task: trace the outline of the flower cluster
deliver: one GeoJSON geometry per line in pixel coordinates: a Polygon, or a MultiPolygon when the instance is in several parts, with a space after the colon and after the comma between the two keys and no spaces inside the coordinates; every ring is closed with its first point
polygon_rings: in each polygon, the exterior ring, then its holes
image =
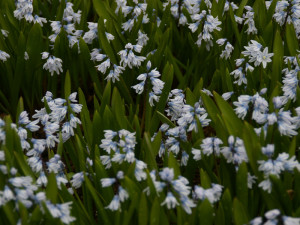
{"type": "Polygon", "coordinates": [[[218,19],[218,17],[214,17],[207,12],[208,11],[203,10],[201,13],[198,13],[191,15],[191,17],[193,21],[194,22],[189,24],[189,27],[192,32],[193,33],[197,31],[198,35],[198,39],[196,43],[200,48],[202,41],[206,42],[206,49],[209,50],[213,45],[213,41],[212,43],[213,38],[212,33],[215,31],[219,31],[222,29],[218,26],[222,24],[221,23],[218,19]]]}
{"type": "Polygon", "coordinates": [[[101,140],[100,148],[106,151],[107,155],[101,155],[100,157],[102,164],[106,166],[106,170],[112,167],[112,163],[123,164],[121,163],[126,162],[130,164],[135,163],[135,168],[134,175],[135,173],[135,178],[139,181],[146,179],[147,175],[144,170],[148,166],[142,161],[137,159],[134,152],[136,143],[135,133],[131,133],[124,129],[117,132],[110,130],[105,130],[105,139],[101,140]]]}
{"type": "Polygon", "coordinates": [[[223,186],[222,186],[218,184],[214,184],[213,182],[212,187],[213,188],[204,189],[203,187],[196,185],[195,185],[193,193],[195,199],[202,200],[208,199],[208,201],[212,204],[213,204],[219,201],[221,197],[222,193],[223,186]]]}
{"type": "Polygon", "coordinates": [[[19,20],[25,19],[28,22],[39,23],[42,27],[44,23],[48,23],[47,22],[46,18],[41,17],[37,15],[34,15],[33,17],[33,3],[32,5],[33,0],[19,0],[15,2],[16,6],[16,10],[14,10],[14,17],[18,19],[19,20]]]}
{"type": "Polygon", "coordinates": [[[157,193],[163,192],[163,191],[166,187],[167,191],[167,195],[165,199],[161,204],[162,205],[167,205],[167,208],[170,209],[174,208],[178,205],[182,205],[180,206],[187,212],[185,213],[191,214],[192,212],[191,208],[195,207],[196,206],[192,199],[188,198],[191,191],[191,187],[187,185],[189,184],[189,183],[187,179],[181,176],[179,176],[176,180],[175,177],[173,168],[164,168],[159,174],[161,181],[157,181],[155,171],[152,171],[150,175],[155,187],[157,193]]]}
{"type": "Polygon", "coordinates": [[[7,61],[8,58],[10,58],[10,55],[4,51],[1,51],[0,49],[0,60],[4,61],[3,62],[7,61]]]}
{"type": "Polygon", "coordinates": [[[160,77],[160,73],[156,70],[156,68],[150,71],[151,67],[151,61],[148,61],[147,66],[147,73],[140,74],[137,78],[137,80],[142,81],[138,84],[131,87],[134,89],[135,89],[137,94],[142,94],[145,88],[145,85],[147,89],[147,83],[150,81],[152,85],[152,91],[149,92],[149,102],[151,106],[154,106],[153,100],[154,101],[158,102],[159,100],[159,96],[162,92],[162,90],[164,86],[164,82],[157,78],[160,77]]]}
{"type": "MultiPolygon", "coordinates": [[[[71,207],[72,202],[70,202],[59,204],[55,204],[48,200],[46,196],[45,192],[39,191],[38,186],[33,183],[32,177],[28,176],[17,176],[18,172],[16,168],[12,167],[9,174],[1,172],[9,178],[7,183],[4,187],[3,191],[0,191],[0,206],[2,207],[13,202],[16,210],[19,210],[19,204],[21,203],[28,209],[34,208],[36,206],[40,207],[42,213],[45,214],[44,205],[50,213],[54,218],[58,218],[62,223],[69,224],[77,219],[71,216],[71,207]]],[[[6,160],[4,154],[0,154],[1,156],[0,161],[6,160]]]]}
{"type": "Polygon", "coordinates": [[[288,154],[284,152],[279,154],[275,160],[273,159],[272,158],[274,154],[274,149],[275,149],[274,145],[270,144],[265,147],[262,148],[262,153],[269,159],[265,160],[260,160],[258,161],[259,167],[258,169],[264,173],[265,180],[262,181],[259,185],[262,189],[267,191],[270,193],[272,189],[272,184],[269,178],[269,175],[273,175],[277,177],[284,171],[293,172],[294,168],[300,171],[300,165],[295,156],[294,156],[289,159],[289,154],[288,154]]]}
{"type": "Polygon", "coordinates": [[[298,0],[290,1],[282,0],[281,0],[276,3],[276,5],[275,12],[273,16],[273,17],[277,23],[281,26],[283,26],[287,24],[285,23],[292,24],[293,24],[295,31],[299,38],[300,28],[299,24],[300,22],[300,1],[298,0]]]}
{"type": "Polygon", "coordinates": [[[220,152],[221,148],[220,145],[223,144],[222,140],[216,137],[208,137],[202,140],[202,144],[200,145],[201,149],[201,150],[194,148],[192,150],[192,154],[194,155],[193,159],[197,161],[202,159],[202,153],[207,156],[209,156],[212,154],[214,154],[216,156],[220,156],[220,152]]]}
{"type": "Polygon", "coordinates": [[[121,209],[121,203],[128,199],[129,198],[129,194],[128,193],[120,184],[121,181],[124,177],[124,172],[122,171],[118,171],[116,175],[116,178],[102,178],[101,181],[102,187],[109,187],[115,184],[118,186],[118,193],[114,195],[113,199],[109,205],[106,208],[110,209],[112,211],[116,211],[121,209]]]}
{"type": "Polygon", "coordinates": [[[81,13],[80,9],[77,13],[74,12],[73,7],[73,3],[69,2],[67,2],[66,7],[64,10],[63,18],[62,21],[51,21],[51,25],[53,33],[55,34],[50,35],[49,38],[52,43],[54,43],[57,37],[60,33],[62,29],[62,27],[67,34],[67,37],[69,41],[69,47],[71,48],[76,44],[78,44],[78,52],[79,50],[79,39],[81,36],[83,32],[82,30],[76,30],[75,25],[76,23],[79,24],[81,20],[81,13]],[[68,24],[63,25],[63,21],[64,21],[68,24]]]}
{"type": "MultiPolygon", "coordinates": [[[[251,34],[257,34],[257,28],[255,26],[254,15],[254,11],[252,7],[247,5],[246,7],[245,5],[245,9],[248,11],[243,15],[244,24],[247,24],[248,25],[248,29],[245,31],[248,35],[251,34]]],[[[236,20],[238,19],[237,17],[236,20]]]]}
{"type": "Polygon", "coordinates": [[[227,40],[226,38],[221,38],[223,39],[219,39],[215,42],[218,44],[220,45],[218,46],[222,46],[225,44],[226,40],[227,42],[225,46],[225,48],[222,52],[220,56],[220,58],[230,59],[232,51],[234,50],[234,48],[227,40]]]}
{"type": "Polygon", "coordinates": [[[46,63],[43,65],[43,69],[44,69],[48,70],[51,74],[52,77],[55,71],[58,75],[59,74],[63,72],[62,65],[62,61],[61,59],[54,56],[52,56],[47,52],[43,52],[42,55],[42,59],[47,59],[46,63]]]}
{"type": "Polygon", "coordinates": [[[123,73],[124,67],[113,64],[111,62],[108,56],[100,53],[101,49],[96,49],[96,48],[92,50],[91,56],[91,60],[99,62],[99,61],[102,62],[100,65],[96,66],[97,70],[101,72],[103,74],[105,74],[108,69],[111,68],[112,68],[106,78],[108,81],[112,80],[112,82],[116,82],[114,81],[117,80],[119,81],[119,75],[123,73]]]}
{"type": "Polygon", "coordinates": [[[282,90],[283,92],[283,96],[286,98],[282,100],[286,103],[288,99],[293,99],[291,100],[296,101],[297,95],[297,89],[299,81],[298,77],[298,73],[300,69],[299,65],[298,64],[297,57],[286,57],[284,61],[286,63],[284,64],[289,64],[290,62],[291,68],[286,68],[282,70],[283,74],[284,74],[282,90]]]}
{"type": "Polygon", "coordinates": [[[120,54],[121,61],[120,59],[120,64],[125,68],[128,66],[131,70],[133,66],[134,67],[140,67],[142,62],[147,58],[143,56],[138,56],[134,54],[134,52],[139,53],[141,52],[143,46],[136,44],[138,45],[132,45],[131,43],[127,43],[125,46],[125,49],[118,52],[119,56],[120,54]]]}
{"type": "Polygon", "coordinates": [[[127,0],[116,0],[117,6],[116,10],[115,11],[116,15],[120,10],[125,18],[130,14],[131,16],[132,17],[122,24],[122,28],[124,31],[128,31],[130,32],[134,26],[139,20],[140,17],[142,17],[142,22],[143,24],[147,24],[149,21],[148,14],[146,13],[147,7],[147,3],[138,3],[138,0],[134,0],[133,2],[135,5],[134,7],[132,6],[127,5],[127,0]]]}
{"type": "Polygon", "coordinates": [[[264,124],[264,130],[266,130],[268,126],[273,125],[277,122],[279,132],[283,135],[290,136],[298,135],[296,130],[298,122],[298,116],[294,117],[292,116],[290,111],[285,111],[283,106],[286,102],[285,100],[285,96],[278,96],[273,98],[273,104],[276,112],[269,112],[269,105],[265,98],[264,98],[257,93],[253,96],[245,95],[239,95],[238,100],[232,103],[237,107],[234,109],[236,113],[240,118],[244,119],[248,112],[249,107],[249,103],[252,103],[253,107],[252,118],[255,121],[259,124],[264,124]]]}
{"type": "Polygon", "coordinates": [[[271,209],[273,210],[270,210],[264,214],[264,217],[257,217],[250,221],[249,224],[252,225],[261,225],[272,224],[277,225],[281,224],[286,225],[295,225],[300,223],[300,218],[295,218],[283,215],[282,216],[280,210],[276,209],[271,209]]]}
{"type": "Polygon", "coordinates": [[[251,43],[247,43],[249,44],[243,48],[247,49],[241,53],[245,56],[249,58],[249,60],[245,62],[245,58],[241,58],[236,60],[236,65],[238,68],[229,74],[233,75],[235,79],[239,79],[234,82],[235,83],[239,84],[237,85],[242,85],[242,83],[247,84],[247,79],[243,70],[247,73],[248,71],[253,72],[254,68],[262,64],[263,68],[266,68],[267,64],[268,63],[272,61],[271,58],[274,54],[275,53],[268,53],[268,47],[266,47],[262,52],[262,45],[256,41],[251,39],[251,43]],[[254,66],[253,68],[249,63],[251,63],[254,62],[254,66]],[[240,65],[244,64],[244,68],[240,65]]]}

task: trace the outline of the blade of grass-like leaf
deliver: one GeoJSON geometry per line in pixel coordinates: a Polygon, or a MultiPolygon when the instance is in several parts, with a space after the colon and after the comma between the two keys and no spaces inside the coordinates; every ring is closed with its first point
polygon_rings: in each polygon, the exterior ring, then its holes
{"type": "Polygon", "coordinates": [[[148,223],[148,210],[147,199],[144,193],[142,192],[141,194],[139,206],[138,215],[138,220],[140,225],[147,225],[148,223]]]}
{"type": "Polygon", "coordinates": [[[284,48],[282,42],[282,41],[279,30],[276,31],[274,42],[273,45],[273,50],[274,54],[273,58],[271,80],[271,90],[273,90],[277,84],[277,83],[281,77],[282,65],[283,58],[284,54],[284,48]]]}
{"type": "Polygon", "coordinates": [[[85,183],[87,188],[90,192],[96,205],[98,212],[100,216],[99,219],[105,223],[103,224],[111,224],[109,218],[103,205],[101,201],[98,196],[99,195],[95,189],[92,184],[89,180],[89,178],[85,177],[85,183]]]}
{"type": "Polygon", "coordinates": [[[233,211],[234,221],[236,225],[243,225],[247,223],[249,221],[245,209],[240,201],[236,198],[235,198],[233,202],[233,211]]]}
{"type": "Polygon", "coordinates": [[[157,149],[155,149],[153,148],[149,134],[150,133],[144,133],[144,144],[146,152],[144,153],[145,155],[146,162],[149,167],[147,167],[151,170],[153,169],[158,170],[156,161],[155,157],[156,157],[155,153],[157,149]]]}
{"type": "Polygon", "coordinates": [[[213,214],[214,212],[213,208],[211,204],[208,199],[205,199],[200,205],[198,208],[198,213],[199,211],[198,217],[201,225],[208,225],[213,224],[214,218],[213,214]]]}
{"type": "Polygon", "coordinates": [[[160,205],[157,197],[156,197],[153,202],[152,205],[150,213],[150,225],[156,225],[160,224],[159,221],[160,223],[160,219],[159,217],[160,213],[159,213],[161,209],[160,210],[160,205]]]}
{"type": "Polygon", "coordinates": [[[69,71],[66,72],[66,73],[64,85],[64,89],[65,99],[68,99],[71,93],[71,81],[69,71]]]}
{"type": "Polygon", "coordinates": [[[246,163],[244,161],[239,167],[236,177],[236,187],[237,197],[244,206],[246,210],[248,207],[248,188],[247,184],[248,176],[248,172],[246,163]]]}
{"type": "Polygon", "coordinates": [[[237,116],[231,106],[220,96],[215,92],[214,91],[214,96],[218,106],[222,114],[222,118],[223,118],[225,123],[228,130],[232,135],[239,136],[241,131],[243,127],[243,123],[242,122],[237,116]]]}
{"type": "Polygon", "coordinates": [[[285,34],[286,40],[285,44],[286,43],[289,50],[291,56],[295,56],[297,55],[297,51],[295,50],[299,49],[299,46],[296,34],[293,25],[289,23],[286,23],[285,34]]]}

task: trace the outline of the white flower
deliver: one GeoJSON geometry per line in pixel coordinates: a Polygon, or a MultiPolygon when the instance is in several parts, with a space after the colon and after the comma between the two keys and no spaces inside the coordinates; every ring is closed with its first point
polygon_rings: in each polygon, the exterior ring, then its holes
{"type": "Polygon", "coordinates": [[[201,160],[202,156],[201,158],[201,150],[193,148],[192,149],[192,154],[194,155],[193,159],[197,161],[201,160]]]}
{"type": "Polygon", "coordinates": [[[71,181],[70,181],[72,185],[72,187],[74,187],[76,189],[80,188],[82,184],[82,183],[84,180],[84,174],[83,172],[79,172],[79,173],[74,174],[72,177],[71,181]]]}
{"type": "MultiPolygon", "coordinates": [[[[59,73],[63,72],[62,67],[62,60],[59,58],[53,57],[55,56],[50,56],[47,60],[47,62],[43,65],[43,69],[44,69],[48,70],[51,74],[52,77],[54,73],[55,71],[57,74],[61,74],[59,73]]],[[[43,56],[44,58],[44,55],[43,56]]]]}
{"type": "Polygon", "coordinates": [[[114,178],[102,178],[101,181],[102,187],[108,187],[115,183],[116,181],[116,179],[114,178]]]}
{"type": "Polygon", "coordinates": [[[178,206],[179,204],[174,196],[171,192],[168,192],[166,197],[164,201],[160,204],[162,205],[160,206],[167,205],[167,208],[170,209],[175,208],[177,204],[178,206]]]}
{"type": "Polygon", "coordinates": [[[174,177],[174,172],[173,168],[164,168],[163,171],[159,172],[160,176],[162,180],[170,182],[173,181],[174,177]]]}
{"type": "Polygon", "coordinates": [[[106,207],[104,208],[110,209],[112,211],[116,211],[120,209],[120,199],[118,195],[115,195],[113,199],[110,204],[106,207]]]}
{"type": "Polygon", "coordinates": [[[3,62],[7,61],[8,58],[10,58],[10,55],[5,52],[0,50],[0,60],[4,61],[3,62]]]}
{"type": "Polygon", "coordinates": [[[271,193],[272,189],[272,184],[270,180],[271,179],[265,179],[267,180],[263,180],[263,181],[259,183],[259,187],[261,187],[261,188],[269,193],[271,193]]]}
{"type": "Polygon", "coordinates": [[[118,193],[120,201],[123,202],[127,199],[129,198],[129,194],[128,193],[125,189],[120,186],[119,187],[119,192],[118,193]]]}
{"type": "Polygon", "coordinates": [[[264,52],[260,52],[259,57],[260,64],[261,63],[263,64],[263,68],[266,68],[267,63],[272,61],[271,58],[274,54],[275,53],[268,53],[268,47],[267,47],[262,51],[264,52]]]}
{"type": "Polygon", "coordinates": [[[249,189],[252,189],[253,184],[257,182],[255,180],[258,178],[254,175],[252,176],[248,171],[247,181],[247,185],[249,189]]]}

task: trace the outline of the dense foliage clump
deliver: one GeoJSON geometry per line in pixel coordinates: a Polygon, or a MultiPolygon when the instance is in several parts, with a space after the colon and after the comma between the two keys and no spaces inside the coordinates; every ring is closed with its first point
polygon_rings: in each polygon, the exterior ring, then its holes
{"type": "Polygon", "coordinates": [[[4,224],[218,224],[283,224],[287,225],[300,224],[300,157],[299,153],[300,103],[299,75],[300,0],[248,0],[236,1],[214,0],[6,0],[0,2],[0,209],[0,221],[4,224]]]}

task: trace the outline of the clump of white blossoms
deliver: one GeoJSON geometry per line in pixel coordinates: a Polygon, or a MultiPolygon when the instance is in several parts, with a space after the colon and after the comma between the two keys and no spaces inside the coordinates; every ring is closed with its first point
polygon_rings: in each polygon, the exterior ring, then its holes
{"type": "Polygon", "coordinates": [[[232,103],[237,107],[234,109],[239,118],[244,119],[248,112],[250,106],[253,108],[252,116],[251,118],[259,124],[264,125],[264,131],[270,125],[277,124],[278,129],[281,135],[294,136],[298,134],[296,130],[298,129],[297,125],[299,122],[299,117],[293,117],[290,110],[284,110],[284,106],[286,103],[286,96],[277,96],[273,98],[273,102],[275,110],[274,112],[270,112],[268,103],[266,99],[262,97],[259,93],[252,96],[246,95],[239,95],[238,100],[232,103]]]}
{"type": "Polygon", "coordinates": [[[76,44],[78,44],[78,52],[80,52],[79,45],[79,40],[83,32],[82,30],[76,30],[76,29],[75,25],[80,23],[81,19],[81,13],[80,9],[77,13],[74,12],[73,7],[73,3],[69,2],[66,3],[66,7],[64,10],[62,21],[51,21],[51,26],[54,33],[54,34],[50,35],[49,38],[52,43],[54,43],[57,37],[60,33],[63,28],[67,34],[67,37],[69,41],[69,47],[71,48],[76,44]]]}
{"type": "Polygon", "coordinates": [[[148,87],[148,83],[150,82],[152,86],[152,90],[149,93],[149,102],[151,106],[154,106],[153,100],[154,101],[158,102],[160,97],[159,95],[161,94],[164,86],[164,82],[159,79],[160,75],[161,76],[159,72],[156,68],[150,71],[151,67],[151,61],[148,61],[147,66],[147,73],[140,74],[137,78],[137,80],[141,81],[139,84],[132,86],[133,90],[134,88],[137,94],[142,94],[146,85],[146,90],[148,87]]]}
{"type": "Polygon", "coordinates": [[[271,58],[274,54],[275,53],[268,53],[268,47],[267,47],[263,49],[265,50],[261,51],[263,46],[261,44],[254,40],[251,40],[251,43],[248,43],[248,46],[245,46],[246,51],[243,51],[242,54],[247,57],[249,57],[249,62],[254,62],[254,66],[256,67],[262,64],[264,69],[268,65],[266,64],[272,61],[271,58]]]}
{"type": "Polygon", "coordinates": [[[0,49],[0,60],[4,61],[3,62],[7,61],[8,58],[10,58],[10,55],[4,51],[1,51],[0,49]]]}
{"type": "Polygon", "coordinates": [[[101,72],[102,74],[106,74],[107,70],[109,70],[109,73],[105,79],[110,81],[111,80],[114,84],[115,80],[119,81],[119,77],[123,72],[123,71],[125,68],[112,63],[107,55],[103,54],[100,53],[101,49],[94,48],[96,49],[93,49],[90,55],[91,55],[91,60],[94,61],[100,62],[102,63],[97,66],[96,65],[97,70],[101,72]]]}
{"type": "Polygon", "coordinates": [[[289,160],[289,154],[285,153],[285,152],[278,154],[277,158],[276,159],[272,159],[274,154],[275,146],[271,144],[270,144],[265,147],[262,148],[262,153],[269,159],[265,160],[259,160],[258,163],[260,165],[258,169],[264,173],[264,178],[266,179],[262,181],[259,185],[262,189],[268,191],[270,194],[272,189],[272,184],[269,178],[269,175],[273,175],[279,178],[280,174],[285,171],[292,172],[296,169],[300,172],[300,165],[296,158],[296,156],[292,156],[289,160]]]}
{"type": "Polygon", "coordinates": [[[212,204],[213,204],[219,201],[221,197],[222,193],[223,186],[221,185],[212,183],[212,188],[204,189],[203,187],[196,185],[194,186],[193,197],[198,200],[204,201],[206,199],[212,204]]]}
{"type": "Polygon", "coordinates": [[[98,38],[98,23],[90,22],[88,22],[88,25],[89,31],[84,34],[83,39],[87,44],[92,44],[93,40],[98,38]]]}
{"type": "Polygon", "coordinates": [[[261,225],[268,224],[277,225],[281,224],[286,225],[295,225],[300,224],[300,218],[295,218],[286,216],[281,214],[280,210],[276,209],[272,209],[265,213],[263,217],[257,217],[253,219],[248,223],[251,225],[261,225]]]}
{"type": "Polygon", "coordinates": [[[46,18],[40,17],[38,15],[34,15],[33,17],[33,0],[19,0],[15,2],[16,6],[16,10],[14,10],[14,17],[18,19],[19,20],[25,19],[26,21],[32,23],[30,22],[39,23],[42,27],[44,23],[48,23],[47,22],[46,18]]]}
{"type": "MultiPolygon", "coordinates": [[[[298,73],[300,69],[299,65],[298,64],[297,57],[295,57],[289,56],[291,57],[286,57],[284,61],[286,65],[290,65],[290,67],[285,68],[281,71],[284,75],[284,77],[282,83],[283,83],[282,90],[285,93],[283,94],[286,98],[285,102],[286,101],[289,99],[291,99],[295,102],[297,98],[297,89],[299,81],[298,77],[298,73]]],[[[298,57],[300,56],[298,53],[298,57]]]]}
{"type": "Polygon", "coordinates": [[[179,205],[184,209],[186,213],[191,214],[192,212],[192,208],[196,206],[192,199],[188,196],[191,192],[191,188],[192,187],[188,186],[189,182],[186,178],[182,176],[178,176],[175,180],[174,169],[172,168],[163,168],[163,170],[159,172],[159,176],[161,180],[162,181],[157,181],[156,178],[156,172],[154,171],[153,170],[150,174],[151,178],[156,190],[157,194],[163,192],[165,188],[167,192],[167,194],[165,200],[160,204],[163,205],[161,206],[166,205],[168,209],[172,209],[179,205]]]}
{"type": "Polygon", "coordinates": [[[239,86],[243,84],[247,84],[247,80],[246,75],[249,72],[253,72],[255,66],[256,67],[257,67],[262,64],[263,68],[266,68],[267,64],[268,63],[272,61],[271,58],[274,54],[275,53],[268,53],[268,47],[264,48],[263,51],[261,51],[263,47],[261,44],[254,40],[252,40],[247,44],[249,45],[244,47],[246,50],[241,53],[250,60],[245,61],[245,58],[241,58],[236,60],[236,65],[238,68],[231,72],[230,75],[233,75],[235,79],[238,79],[233,83],[237,83],[239,86]],[[254,67],[249,64],[250,63],[254,63],[254,67]]]}
{"type": "Polygon", "coordinates": [[[110,203],[106,208],[111,210],[112,211],[122,210],[121,209],[121,203],[128,199],[129,197],[129,195],[127,191],[121,185],[121,180],[125,179],[124,178],[124,172],[122,171],[118,171],[116,175],[116,178],[103,178],[101,179],[101,183],[103,188],[113,186],[111,185],[115,185],[118,190],[117,192],[110,203]]]}
{"type": "Polygon", "coordinates": [[[218,44],[220,45],[218,46],[223,46],[225,43],[226,42],[225,48],[222,52],[220,56],[220,58],[230,59],[232,51],[234,50],[234,47],[229,43],[231,42],[228,42],[226,38],[221,38],[223,39],[219,39],[215,42],[218,44]]]}
{"type": "Polygon", "coordinates": [[[117,6],[115,12],[117,15],[120,10],[125,18],[130,14],[131,18],[130,18],[125,22],[122,25],[122,29],[125,31],[131,31],[135,24],[136,23],[139,21],[140,17],[142,17],[142,23],[145,24],[149,23],[150,19],[149,21],[148,14],[146,13],[147,7],[147,3],[139,3],[138,0],[133,0],[134,6],[131,6],[127,5],[127,0],[116,0],[117,6]]]}
{"type": "MultiPolygon", "coordinates": [[[[13,204],[17,210],[20,203],[28,209],[33,209],[37,207],[41,208],[41,213],[45,214],[44,207],[47,207],[48,212],[49,211],[53,218],[57,218],[65,224],[69,224],[77,219],[71,216],[71,206],[72,202],[60,203],[62,204],[57,203],[55,204],[48,200],[46,196],[45,192],[39,191],[38,185],[34,184],[33,178],[30,176],[16,176],[19,172],[17,169],[12,167],[9,173],[4,173],[2,174],[8,181],[0,192],[0,206],[4,207],[9,204],[13,204]]],[[[1,161],[6,160],[4,155],[0,160],[1,161]]]]}
{"type": "Polygon", "coordinates": [[[63,72],[62,65],[62,61],[61,59],[51,55],[47,52],[43,52],[42,55],[42,59],[47,59],[46,63],[43,65],[43,69],[44,69],[48,70],[51,74],[52,77],[55,71],[58,75],[59,74],[63,72]]]}
{"type": "Polygon", "coordinates": [[[218,26],[222,24],[221,23],[218,19],[218,17],[214,17],[210,15],[208,11],[202,9],[201,13],[198,13],[191,15],[191,17],[193,21],[194,22],[189,24],[189,28],[194,34],[197,30],[198,35],[198,39],[196,43],[200,48],[202,41],[206,42],[206,50],[207,48],[208,52],[213,45],[213,41],[212,43],[213,38],[212,33],[215,31],[219,31],[222,29],[218,26]]]}
{"type": "Polygon", "coordinates": [[[299,39],[300,27],[300,2],[299,0],[289,1],[283,0],[279,0],[281,1],[277,1],[274,15],[273,16],[273,17],[277,23],[281,26],[285,26],[287,22],[289,24],[293,24],[295,31],[299,39]]]}
{"type": "Polygon", "coordinates": [[[119,56],[120,54],[121,61],[120,59],[120,64],[125,68],[128,66],[131,70],[133,66],[134,67],[140,67],[142,62],[147,58],[143,56],[138,56],[134,54],[134,52],[139,53],[141,52],[142,48],[142,46],[137,44],[135,45],[130,44],[132,43],[128,43],[125,45],[125,49],[118,52],[119,56]]]}
{"type": "Polygon", "coordinates": [[[237,137],[236,138],[233,136],[229,136],[228,141],[228,146],[226,146],[222,147],[220,151],[224,157],[227,161],[227,163],[231,163],[235,165],[236,170],[238,170],[239,166],[244,162],[248,162],[248,158],[245,146],[243,140],[237,137]]]}
{"type": "Polygon", "coordinates": [[[184,95],[181,90],[176,89],[171,91],[168,102],[168,107],[166,111],[168,116],[171,116],[171,120],[176,122],[178,126],[171,127],[166,124],[162,124],[159,130],[163,133],[165,138],[162,139],[159,151],[159,157],[162,157],[167,151],[168,155],[171,151],[174,156],[181,156],[181,165],[185,166],[188,164],[189,154],[185,150],[181,148],[181,143],[188,142],[188,133],[193,132],[198,133],[199,126],[204,127],[208,126],[211,120],[207,118],[208,115],[206,111],[203,107],[201,99],[192,106],[185,103],[184,95]]]}
{"type": "Polygon", "coordinates": [[[223,144],[222,140],[216,137],[208,137],[202,140],[202,144],[200,145],[201,149],[192,148],[192,154],[194,155],[193,159],[197,161],[202,159],[202,154],[209,156],[213,154],[219,157],[221,148],[221,147],[219,146],[223,144]]]}
{"type": "Polygon", "coordinates": [[[257,28],[255,26],[254,15],[254,11],[252,7],[250,6],[245,6],[245,8],[247,11],[244,15],[243,13],[244,24],[247,24],[248,25],[248,29],[245,31],[248,35],[251,34],[257,34],[257,28]]]}
{"type": "Polygon", "coordinates": [[[46,162],[42,155],[47,148],[50,149],[55,148],[57,143],[59,143],[59,132],[61,132],[63,141],[67,141],[72,136],[74,136],[74,130],[81,121],[74,115],[81,111],[81,105],[76,103],[76,93],[72,93],[69,97],[69,103],[64,99],[59,98],[53,99],[52,93],[47,92],[43,100],[47,102],[49,109],[43,108],[40,110],[36,110],[36,113],[32,117],[36,120],[32,121],[30,120],[26,111],[21,112],[17,124],[11,124],[11,127],[16,131],[20,138],[22,148],[25,152],[26,156],[28,157],[27,162],[33,172],[38,175],[37,182],[36,181],[37,186],[47,186],[48,180],[46,176],[47,172],[51,173],[52,172],[56,175],[56,179],[58,188],[61,188],[61,184],[66,184],[68,181],[64,173],[64,169],[65,167],[58,154],[55,155],[46,162]],[[27,139],[30,134],[30,138],[34,132],[40,132],[42,128],[43,132],[44,130],[45,138],[35,139],[36,138],[27,139]],[[69,113],[67,109],[71,109],[69,113]],[[66,120],[67,116],[70,118],[66,120]]]}
{"type": "Polygon", "coordinates": [[[105,167],[107,169],[111,168],[113,163],[121,165],[125,162],[131,164],[135,163],[135,168],[134,173],[135,177],[138,181],[145,180],[147,177],[145,170],[148,166],[142,161],[137,159],[134,152],[136,143],[136,139],[135,134],[123,129],[116,132],[111,130],[105,130],[105,135],[104,133],[105,138],[101,140],[100,148],[106,151],[106,155],[104,154],[100,156],[100,160],[105,167]]]}

